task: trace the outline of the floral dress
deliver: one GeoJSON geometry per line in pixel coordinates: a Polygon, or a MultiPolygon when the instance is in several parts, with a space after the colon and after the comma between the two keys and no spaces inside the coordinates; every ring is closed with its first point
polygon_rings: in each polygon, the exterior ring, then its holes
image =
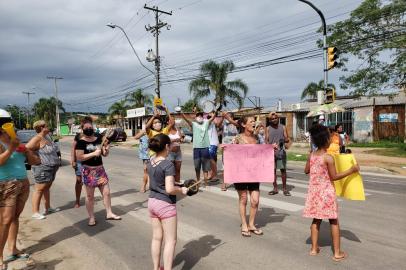
{"type": "Polygon", "coordinates": [[[311,154],[310,161],[310,178],[307,196],[303,213],[303,217],[319,219],[338,219],[338,208],[336,199],[336,195],[334,186],[329,176],[327,166],[324,162],[324,155],[319,155],[311,154]]]}

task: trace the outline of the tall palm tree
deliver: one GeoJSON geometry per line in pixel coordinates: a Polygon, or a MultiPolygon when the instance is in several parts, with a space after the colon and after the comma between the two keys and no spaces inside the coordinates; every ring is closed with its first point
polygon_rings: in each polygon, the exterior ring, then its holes
{"type": "MultiPolygon", "coordinates": [[[[303,90],[301,96],[301,100],[310,99],[316,99],[317,97],[317,91],[323,90],[324,88],[324,80],[320,80],[319,83],[312,82],[307,85],[303,90]]],[[[336,89],[335,88],[335,85],[328,82],[327,87],[336,89]]]]}
{"type": "Polygon", "coordinates": [[[138,89],[134,91],[127,94],[125,98],[126,102],[129,103],[129,107],[134,108],[136,108],[148,106],[152,106],[153,102],[153,98],[152,95],[142,92],[145,90],[141,89],[138,89]]]}
{"type": "Polygon", "coordinates": [[[211,60],[201,65],[200,70],[200,74],[198,78],[190,82],[189,86],[189,90],[195,100],[198,101],[213,94],[216,105],[227,106],[230,100],[235,100],[238,104],[240,108],[243,106],[244,100],[248,91],[248,86],[240,78],[232,81],[227,81],[227,76],[229,72],[233,71],[235,67],[232,61],[225,61],[219,64],[211,60]]]}
{"type": "Polygon", "coordinates": [[[65,110],[61,101],[56,99],[55,97],[51,97],[49,98],[41,98],[35,103],[34,103],[33,107],[35,114],[35,119],[38,120],[42,119],[42,120],[46,121],[49,127],[53,129],[56,127],[56,105],[58,102],[58,107],[60,112],[65,112],[65,110]]]}
{"type": "Polygon", "coordinates": [[[124,114],[125,116],[126,114],[127,107],[126,105],[126,101],[125,99],[114,103],[109,107],[108,111],[112,119],[114,116],[118,116],[118,123],[121,128],[123,125],[124,114]]]}

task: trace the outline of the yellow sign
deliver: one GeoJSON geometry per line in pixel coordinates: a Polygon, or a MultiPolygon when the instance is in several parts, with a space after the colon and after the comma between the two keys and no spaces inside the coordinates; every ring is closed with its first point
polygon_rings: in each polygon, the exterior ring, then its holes
{"type": "Polygon", "coordinates": [[[154,99],[154,106],[156,107],[164,105],[163,104],[162,99],[155,96],[154,99]]]}
{"type": "MultiPolygon", "coordinates": [[[[356,173],[334,182],[336,191],[336,195],[351,200],[365,200],[365,196],[362,177],[359,173],[356,173]]],[[[340,154],[338,155],[334,155],[336,170],[339,173],[350,169],[353,165],[357,163],[353,154],[340,154]]]]}

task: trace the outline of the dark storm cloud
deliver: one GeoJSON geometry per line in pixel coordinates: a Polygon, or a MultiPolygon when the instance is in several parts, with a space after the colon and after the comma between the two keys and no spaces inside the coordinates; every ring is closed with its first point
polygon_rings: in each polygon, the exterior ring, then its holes
{"type": "MultiPolygon", "coordinates": [[[[106,110],[111,103],[123,97],[125,92],[135,87],[147,87],[155,81],[152,76],[137,82],[131,82],[148,74],[139,64],[126,40],[118,29],[110,29],[104,25],[110,22],[123,26],[131,39],[144,64],[153,69],[152,64],[145,61],[145,53],[150,48],[154,48],[154,37],[144,29],[144,24],[153,24],[154,18],[142,8],[145,2],[137,1],[90,0],[86,1],[11,1],[2,0],[0,4],[0,25],[2,25],[0,51],[0,107],[10,103],[24,104],[27,98],[20,93],[35,88],[34,100],[44,96],[53,95],[53,83],[45,77],[51,75],[63,76],[65,80],[59,81],[60,97],[68,110],[106,110]]],[[[160,49],[164,70],[162,74],[163,81],[173,78],[181,78],[182,69],[175,70],[166,68],[208,59],[246,48],[262,40],[267,41],[283,36],[285,31],[312,22],[318,22],[318,16],[305,5],[295,0],[277,1],[225,1],[205,0],[201,1],[171,0],[163,1],[147,1],[148,5],[159,4],[163,10],[173,10],[173,16],[161,16],[161,19],[172,25],[172,29],[161,32],[160,49]]],[[[249,95],[262,97],[271,106],[284,90],[283,99],[290,100],[297,100],[302,88],[310,81],[317,81],[322,78],[320,58],[231,74],[229,78],[240,78],[246,81],[250,87],[249,95]]],[[[330,1],[314,0],[315,4],[325,11],[326,17],[333,16],[353,9],[360,1],[330,1]]],[[[184,102],[188,99],[187,82],[162,86],[161,93],[167,104],[174,106],[179,96],[184,102]]],[[[264,55],[259,51],[243,59],[234,56],[230,57],[238,65],[269,59],[288,54],[300,48],[272,52],[264,55]]],[[[320,27],[317,23],[313,26],[288,33],[297,34],[305,30],[320,27]]],[[[306,44],[303,47],[309,48],[316,45],[306,44]]],[[[153,93],[153,87],[149,87],[146,91],[153,93]]],[[[333,74],[332,80],[336,80],[338,74],[333,74]]],[[[185,68],[198,68],[197,64],[185,68]]]]}

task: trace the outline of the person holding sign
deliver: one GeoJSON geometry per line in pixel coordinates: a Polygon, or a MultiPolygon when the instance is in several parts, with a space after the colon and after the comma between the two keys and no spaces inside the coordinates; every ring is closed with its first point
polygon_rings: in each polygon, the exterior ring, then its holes
{"type": "MultiPolygon", "coordinates": [[[[249,183],[234,183],[234,186],[238,193],[239,197],[239,210],[241,221],[241,235],[244,237],[250,237],[252,233],[256,235],[263,235],[263,231],[255,226],[255,219],[258,208],[260,195],[259,188],[260,185],[259,182],[251,182],[249,183]],[[248,192],[250,196],[250,214],[249,219],[247,224],[246,215],[246,211],[248,192]]],[[[259,144],[258,136],[254,134],[255,126],[255,117],[242,117],[239,122],[239,124],[243,130],[243,132],[239,134],[234,138],[233,143],[236,144],[259,144]]],[[[227,147],[226,145],[222,145],[223,149],[227,147]]]]}
{"type": "Polygon", "coordinates": [[[210,114],[211,118],[204,122],[203,113],[198,111],[195,116],[195,121],[190,121],[182,112],[182,116],[186,123],[192,128],[193,134],[193,156],[196,175],[196,180],[200,182],[200,174],[201,168],[203,169],[204,181],[205,186],[209,185],[208,184],[208,174],[211,169],[209,149],[210,144],[208,130],[210,125],[214,119],[214,113],[210,114]]]}
{"type": "Polygon", "coordinates": [[[307,196],[305,206],[303,213],[303,217],[312,218],[311,231],[311,239],[312,243],[310,255],[317,255],[320,251],[318,240],[320,226],[322,219],[329,219],[333,244],[334,255],[332,259],[335,261],[340,261],[346,258],[347,254],[340,249],[340,231],[338,219],[338,208],[336,198],[336,191],[332,182],[350,175],[359,171],[359,166],[355,165],[343,172],[337,174],[334,158],[326,152],[329,147],[331,138],[328,128],[316,123],[310,130],[312,142],[317,146],[317,150],[310,153],[305,169],[305,174],[310,174],[310,178],[307,196]]]}

